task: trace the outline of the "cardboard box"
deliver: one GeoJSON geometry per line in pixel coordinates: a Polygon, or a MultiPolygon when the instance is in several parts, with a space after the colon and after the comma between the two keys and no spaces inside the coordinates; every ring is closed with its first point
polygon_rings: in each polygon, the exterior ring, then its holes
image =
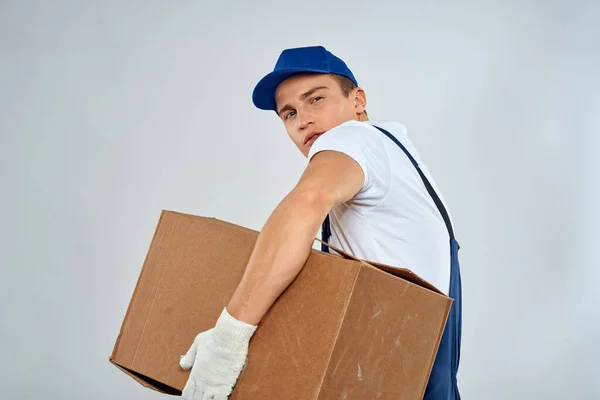
{"type": "MultiPolygon", "coordinates": [[[[410,271],[355,259],[344,253],[344,257],[313,250],[300,274],[278,299],[265,317],[251,340],[247,364],[236,385],[230,400],[259,399],[325,400],[330,399],[422,399],[452,300],[410,271]]],[[[259,232],[214,219],[163,210],[111,357],[110,361],[141,384],[164,393],[180,395],[190,373],[179,368],[179,361],[199,332],[212,328],[223,308],[229,301],[243,274],[259,232]]]]}

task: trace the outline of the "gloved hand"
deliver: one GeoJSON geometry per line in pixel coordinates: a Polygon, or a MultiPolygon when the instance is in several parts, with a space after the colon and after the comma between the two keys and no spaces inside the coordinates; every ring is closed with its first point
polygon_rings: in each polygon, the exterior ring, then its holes
{"type": "Polygon", "coordinates": [[[187,382],[181,396],[186,400],[226,400],[231,393],[245,365],[248,351],[249,342],[257,327],[235,319],[224,308],[214,328],[205,331],[198,334],[188,352],[180,359],[180,366],[187,370],[192,369],[187,382]]]}

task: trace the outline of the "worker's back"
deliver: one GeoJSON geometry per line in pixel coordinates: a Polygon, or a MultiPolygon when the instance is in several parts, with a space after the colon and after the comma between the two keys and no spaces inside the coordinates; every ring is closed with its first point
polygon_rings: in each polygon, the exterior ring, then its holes
{"type": "Polygon", "coordinates": [[[459,245],[455,238],[450,216],[435,183],[406,135],[404,127],[400,124],[391,122],[374,124],[350,121],[332,129],[318,139],[311,149],[309,157],[324,149],[344,152],[359,163],[365,175],[363,187],[351,200],[337,206],[331,210],[323,225],[324,239],[361,258],[410,269],[437,287],[454,300],[431,372],[424,396],[424,400],[460,400],[457,379],[460,356],[462,319],[462,288],[458,254],[459,245]]]}
{"type": "Polygon", "coordinates": [[[388,131],[402,143],[419,164],[439,195],[439,191],[409,139],[404,126],[396,122],[361,122],[352,120],[332,129],[317,139],[310,151],[310,157],[320,151],[330,149],[344,152],[356,160],[361,166],[366,176],[365,185],[353,199],[332,209],[330,213],[331,233],[331,244],[362,259],[408,268],[447,294],[449,289],[450,263],[448,233],[441,215],[410,160],[396,144],[373,126],[378,126],[388,131]]]}

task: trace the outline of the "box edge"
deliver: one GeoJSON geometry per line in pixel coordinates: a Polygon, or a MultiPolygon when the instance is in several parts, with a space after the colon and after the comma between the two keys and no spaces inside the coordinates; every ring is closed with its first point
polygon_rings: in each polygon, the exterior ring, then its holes
{"type": "MultiPolygon", "coordinates": [[[[398,278],[408,281],[424,288],[438,293],[444,295],[444,292],[439,289],[429,282],[421,277],[410,269],[402,267],[397,267],[382,263],[359,258],[348,252],[340,249],[316,237],[315,239],[339,254],[339,257],[350,259],[360,262],[362,264],[366,264],[382,271],[390,275],[396,276],[398,278]],[[414,280],[409,280],[390,271],[406,272],[414,280]]],[[[326,254],[330,254],[336,256],[335,254],[325,253],[326,254]]]]}
{"type": "MultiPolygon", "coordinates": [[[[355,267],[355,273],[354,275],[351,289],[344,305],[344,309],[342,313],[342,317],[340,319],[335,336],[335,339],[332,346],[327,359],[327,363],[325,367],[318,387],[318,391],[316,394],[315,400],[319,400],[321,396],[323,384],[327,375],[331,361],[333,353],[336,348],[341,330],[345,320],[345,316],[347,313],[349,305],[354,294],[354,288],[356,285],[361,268],[360,269],[361,263],[355,267]]],[[[359,260],[353,260],[356,261],[361,261],[359,260]]]]}
{"type": "MultiPolygon", "coordinates": [[[[162,209],[158,219],[158,221],[152,237],[148,246],[142,267],[138,275],[137,281],[132,294],[120,327],[118,335],[110,357],[111,363],[118,358],[116,357],[121,341],[123,330],[130,317],[131,308],[135,298],[137,296],[141,280],[144,270],[147,266],[147,263],[149,250],[155,240],[164,217],[169,211],[162,209]]],[[[139,343],[139,337],[138,340],[139,343]]]]}
{"type": "Polygon", "coordinates": [[[427,384],[431,375],[431,372],[433,368],[433,365],[437,356],[443,335],[447,324],[451,309],[453,302],[454,304],[454,299],[447,297],[446,317],[444,323],[441,330],[438,334],[438,337],[435,352],[432,357],[431,361],[432,367],[429,372],[427,376],[425,385],[423,386],[423,390],[421,394],[421,398],[423,397],[425,392],[427,388],[427,384]]]}

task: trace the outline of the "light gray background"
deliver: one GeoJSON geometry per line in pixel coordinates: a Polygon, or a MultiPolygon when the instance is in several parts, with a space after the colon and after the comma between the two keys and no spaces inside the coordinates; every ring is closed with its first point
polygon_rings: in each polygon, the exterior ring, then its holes
{"type": "Polygon", "coordinates": [[[280,50],[287,47],[322,44],[347,61],[367,93],[371,120],[393,119],[402,121],[437,181],[452,210],[461,247],[464,299],[463,351],[459,379],[463,399],[600,399],[599,365],[600,314],[598,310],[600,215],[596,206],[600,203],[600,95],[599,2],[546,1],[428,2],[308,1],[296,2],[109,1],[60,1],[2,1],[0,8],[0,266],[0,399],[159,399],[167,397],[140,386],[108,362],[161,209],[213,216],[259,230],[273,209],[297,181],[306,163],[273,113],[255,110],[250,95],[257,80],[272,69],[280,50]]]}

